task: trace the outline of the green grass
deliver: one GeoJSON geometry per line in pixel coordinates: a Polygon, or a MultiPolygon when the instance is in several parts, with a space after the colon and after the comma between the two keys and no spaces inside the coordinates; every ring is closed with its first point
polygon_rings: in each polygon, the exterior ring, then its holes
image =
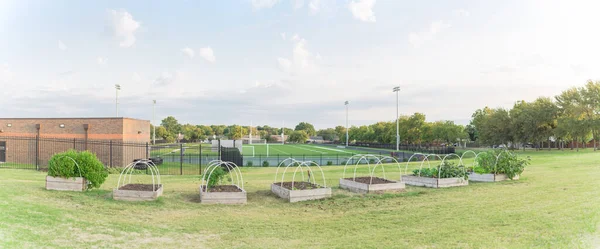
{"type": "MultiPolygon", "coordinates": [[[[342,176],[343,166],[324,167],[328,185],[334,186],[332,199],[297,203],[287,203],[270,193],[269,187],[274,179],[275,168],[242,168],[249,204],[238,206],[204,205],[198,203],[199,176],[163,176],[165,195],[155,202],[133,203],[112,200],[110,191],[116,184],[118,175],[111,175],[101,189],[82,193],[49,191],[44,190],[44,173],[27,170],[0,169],[0,248],[90,248],[94,247],[163,248],[229,248],[233,247],[246,248],[455,248],[588,248],[600,244],[600,152],[582,151],[525,152],[532,157],[532,165],[527,168],[521,180],[496,183],[477,183],[471,182],[469,186],[445,189],[432,189],[409,187],[407,193],[376,195],[358,195],[337,188],[337,180],[342,176]]],[[[397,178],[393,164],[385,167],[388,178],[397,178]]],[[[418,167],[419,163],[411,163],[409,170],[418,167]]],[[[366,171],[362,166],[358,174],[366,171]]]]}
{"type": "Polygon", "coordinates": [[[271,156],[276,156],[278,155],[282,157],[307,155],[305,156],[326,156],[362,154],[366,154],[370,153],[355,147],[351,149],[342,148],[338,148],[334,146],[330,146],[311,144],[271,144],[267,145],[261,144],[255,144],[251,145],[244,145],[242,151],[245,156],[251,156],[254,149],[254,155],[271,156]]]}

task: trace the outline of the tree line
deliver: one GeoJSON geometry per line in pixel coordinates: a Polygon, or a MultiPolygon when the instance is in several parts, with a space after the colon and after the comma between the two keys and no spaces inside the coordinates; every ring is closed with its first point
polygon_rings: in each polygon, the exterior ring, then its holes
{"type": "Polygon", "coordinates": [[[585,147],[588,143],[593,142],[593,148],[597,148],[597,141],[600,134],[600,81],[589,81],[584,86],[570,88],[553,97],[540,97],[531,102],[517,101],[511,109],[497,108],[493,109],[486,107],[477,110],[473,113],[471,122],[466,128],[471,138],[483,145],[496,145],[503,144],[515,147],[523,147],[529,145],[538,148],[545,147],[549,148],[553,145],[558,148],[571,147],[579,148],[580,144],[585,147]]]}

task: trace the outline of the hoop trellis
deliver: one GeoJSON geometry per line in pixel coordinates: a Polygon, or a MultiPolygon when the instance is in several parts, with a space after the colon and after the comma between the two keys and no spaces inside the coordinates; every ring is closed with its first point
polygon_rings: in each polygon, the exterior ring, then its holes
{"type": "MultiPolygon", "coordinates": [[[[357,180],[356,179],[357,168],[362,160],[366,161],[368,166],[369,174],[370,179],[369,184],[373,184],[372,183],[376,168],[379,166],[381,166],[383,178],[386,178],[385,171],[382,161],[386,160],[390,160],[396,161],[395,162],[398,167],[400,180],[402,176],[402,171],[400,163],[397,159],[389,156],[376,155],[370,154],[357,154],[359,155],[354,155],[349,158],[345,164],[342,178],[345,179],[345,175],[347,168],[348,164],[352,161],[357,157],[360,157],[354,166],[353,175],[353,181],[357,180]],[[372,169],[370,164],[369,159],[375,159],[376,161],[372,169]]],[[[404,172],[406,175],[408,165],[405,168],[404,172]]]]}
{"type": "Polygon", "coordinates": [[[287,171],[290,166],[294,166],[296,167],[293,174],[291,187],[294,188],[295,181],[295,177],[299,169],[302,173],[302,181],[304,181],[304,175],[302,167],[306,167],[310,173],[308,181],[311,182],[310,177],[312,177],[312,183],[314,184],[318,183],[316,181],[315,175],[312,170],[310,166],[317,166],[321,174],[323,182],[322,188],[326,188],[326,180],[322,169],[319,164],[313,161],[299,161],[292,158],[287,158],[279,164],[276,173],[274,183],[276,183],[279,175],[279,169],[286,161],[287,163],[281,175],[280,187],[283,187],[284,179],[285,181],[285,176],[287,171]]]}
{"type": "Polygon", "coordinates": [[[212,160],[208,165],[205,170],[203,175],[202,180],[200,191],[203,192],[209,192],[209,187],[210,189],[209,183],[208,185],[211,176],[216,169],[223,166],[227,167],[233,185],[237,187],[245,193],[244,185],[243,176],[240,169],[239,169],[238,165],[232,162],[219,160],[212,160]],[[235,177],[232,176],[235,174],[235,177]]]}
{"type": "Polygon", "coordinates": [[[131,183],[131,179],[134,171],[137,164],[145,164],[147,168],[150,172],[152,177],[152,185],[153,191],[156,191],[157,187],[161,185],[161,180],[159,171],[157,166],[153,162],[149,161],[142,160],[138,160],[131,163],[124,168],[120,175],[118,180],[117,189],[118,189],[126,185],[131,183]]]}

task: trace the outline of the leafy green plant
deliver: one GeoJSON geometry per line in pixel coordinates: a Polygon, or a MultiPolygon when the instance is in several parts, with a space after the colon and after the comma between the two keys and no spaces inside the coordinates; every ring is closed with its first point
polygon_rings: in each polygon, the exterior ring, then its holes
{"type": "Polygon", "coordinates": [[[468,174],[465,171],[464,166],[458,166],[452,162],[445,162],[438,167],[432,168],[423,168],[419,171],[419,169],[412,170],[414,175],[419,176],[419,173],[421,177],[440,178],[451,178],[460,177],[466,179],[468,178],[468,174]]]}
{"type": "Polygon", "coordinates": [[[327,161],[326,165],[329,166],[333,165],[333,162],[331,161],[327,161]]]}
{"type": "Polygon", "coordinates": [[[108,171],[105,169],[103,164],[98,159],[94,153],[88,151],[78,152],[74,150],[70,150],[65,152],[56,154],[52,156],[48,163],[48,175],[54,177],[70,178],[71,177],[85,177],[88,183],[87,188],[99,188],[108,176],[108,171]]]}
{"type": "Polygon", "coordinates": [[[506,174],[508,178],[512,179],[516,176],[522,174],[526,166],[530,164],[530,159],[522,159],[518,157],[518,155],[510,153],[502,153],[502,151],[497,151],[491,150],[486,152],[479,154],[476,160],[477,164],[478,165],[474,168],[474,172],[480,174],[488,174],[492,173],[499,174],[506,174]]]}
{"type": "Polygon", "coordinates": [[[212,171],[208,177],[208,181],[207,183],[208,187],[213,187],[219,184],[227,176],[227,172],[221,167],[219,166],[215,166],[217,167],[213,170],[212,171]]]}
{"type": "Polygon", "coordinates": [[[248,168],[249,167],[253,166],[253,162],[252,161],[248,161],[247,164],[248,168]]]}
{"type": "Polygon", "coordinates": [[[269,167],[269,162],[267,161],[263,161],[262,166],[265,167],[269,167]]]}

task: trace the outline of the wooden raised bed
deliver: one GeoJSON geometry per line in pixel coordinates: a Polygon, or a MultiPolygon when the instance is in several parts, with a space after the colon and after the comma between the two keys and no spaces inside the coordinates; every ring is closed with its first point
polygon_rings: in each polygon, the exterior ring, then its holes
{"type": "Polygon", "coordinates": [[[461,177],[451,178],[439,178],[423,177],[412,175],[403,175],[402,180],[405,184],[415,186],[419,186],[435,188],[441,188],[461,186],[467,186],[469,181],[461,177]]]}
{"type": "Polygon", "coordinates": [[[163,188],[161,184],[155,185],[153,191],[153,184],[127,184],[117,189],[113,189],[113,199],[117,200],[134,201],[149,201],[156,200],[160,196],[161,196],[163,192],[163,188]]]}
{"type": "MultiPolygon", "coordinates": [[[[469,180],[473,181],[484,182],[495,182],[509,180],[511,179],[506,176],[506,174],[491,174],[493,173],[485,174],[480,174],[472,172],[470,172],[469,176],[469,180]]],[[[518,180],[520,176],[516,175],[513,179],[514,180],[518,180]]]]}
{"type": "Polygon", "coordinates": [[[81,177],[64,178],[58,177],[46,176],[46,190],[73,191],[84,191],[87,185],[87,181],[85,178],[81,177]]]}
{"type": "Polygon", "coordinates": [[[211,187],[206,191],[204,186],[200,186],[200,202],[206,204],[247,204],[247,195],[246,191],[235,185],[220,185],[218,186],[211,187]]]}
{"type": "Polygon", "coordinates": [[[279,196],[281,198],[289,200],[289,202],[296,202],[310,200],[322,199],[326,198],[330,198],[332,194],[331,188],[327,187],[322,187],[318,185],[307,182],[294,182],[294,187],[292,190],[292,182],[280,182],[278,183],[272,183],[271,188],[272,192],[279,196]]]}
{"type": "Polygon", "coordinates": [[[340,188],[348,190],[352,192],[359,193],[373,193],[396,192],[405,191],[405,183],[396,181],[393,181],[377,177],[373,177],[372,182],[370,177],[357,177],[355,178],[341,178],[339,182],[340,184],[340,188]]]}

